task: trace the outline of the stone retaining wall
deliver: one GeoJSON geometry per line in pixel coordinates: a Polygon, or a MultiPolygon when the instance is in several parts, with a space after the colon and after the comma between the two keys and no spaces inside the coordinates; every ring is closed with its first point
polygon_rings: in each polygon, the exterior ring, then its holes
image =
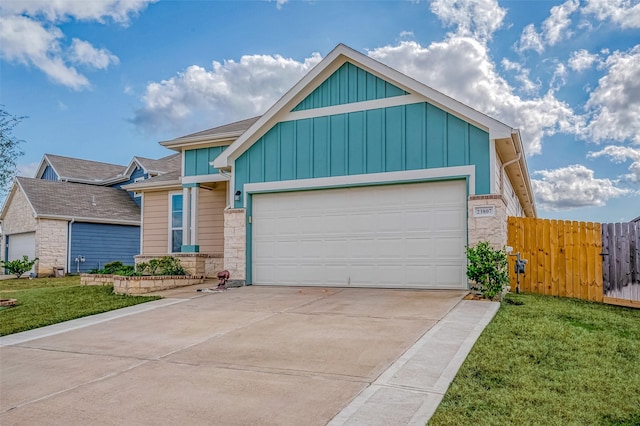
{"type": "Polygon", "coordinates": [[[80,277],[81,285],[113,285],[113,274],[81,274],[80,277]]]}
{"type": "Polygon", "coordinates": [[[204,283],[204,276],[139,276],[127,277],[114,275],[113,278],[114,293],[118,294],[137,295],[157,291],[198,284],[204,283]]]}

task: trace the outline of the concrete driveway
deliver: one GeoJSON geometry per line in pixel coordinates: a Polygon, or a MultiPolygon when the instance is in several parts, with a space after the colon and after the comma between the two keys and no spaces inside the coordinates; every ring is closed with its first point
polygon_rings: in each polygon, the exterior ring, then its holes
{"type": "Polygon", "coordinates": [[[322,425],[343,416],[346,424],[352,413],[366,405],[366,399],[356,407],[349,406],[396,361],[460,302],[466,292],[353,289],[259,287],[253,286],[216,293],[196,293],[194,288],[169,291],[163,300],[0,339],[0,425],[47,424],[74,425],[224,424],[322,425]]]}

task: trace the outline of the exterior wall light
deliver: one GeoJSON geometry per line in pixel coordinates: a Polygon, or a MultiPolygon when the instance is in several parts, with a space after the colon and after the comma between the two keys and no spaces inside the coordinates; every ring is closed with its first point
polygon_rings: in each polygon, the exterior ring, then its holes
{"type": "Polygon", "coordinates": [[[241,199],[241,191],[239,190],[237,190],[234,195],[234,200],[236,201],[240,201],[241,199]]]}

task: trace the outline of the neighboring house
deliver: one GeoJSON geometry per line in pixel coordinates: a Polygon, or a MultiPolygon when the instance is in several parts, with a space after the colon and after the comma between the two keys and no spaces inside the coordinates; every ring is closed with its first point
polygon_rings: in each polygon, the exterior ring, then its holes
{"type": "Polygon", "coordinates": [[[498,248],[507,243],[507,216],[537,216],[520,132],[345,46],[340,44],[262,116],[253,118],[160,143],[182,154],[182,174],[171,174],[124,187],[142,193],[142,236],[140,261],[166,254],[178,255],[195,271],[212,276],[216,269],[229,269],[232,279],[257,284],[389,287],[404,288],[467,288],[465,247],[486,239],[498,248]]]}
{"type": "Polygon", "coordinates": [[[126,264],[134,264],[134,256],[140,251],[140,195],[120,189],[122,185],[139,181],[180,168],[180,156],[174,154],[159,160],[134,157],[128,166],[124,166],[47,154],[45,153],[35,178],[17,177],[0,213],[3,232],[2,241],[2,259],[13,260],[26,255],[30,258],[40,258],[32,270],[40,276],[53,275],[56,271],[71,272],[83,272],[102,267],[107,262],[119,260],[126,264]]]}

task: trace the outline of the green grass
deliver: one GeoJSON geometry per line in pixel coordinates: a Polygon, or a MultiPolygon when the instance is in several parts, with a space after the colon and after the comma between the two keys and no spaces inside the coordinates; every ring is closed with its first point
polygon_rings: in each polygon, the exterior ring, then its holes
{"type": "Polygon", "coordinates": [[[63,278],[21,279],[4,280],[0,281],[0,299],[17,299],[16,307],[4,308],[0,310],[0,336],[11,334],[74,319],[159,299],[160,297],[115,295],[111,286],[80,286],[80,277],[67,277],[63,278]]]}
{"type": "Polygon", "coordinates": [[[509,294],[498,313],[480,337],[455,378],[429,425],[640,425],[640,310],[545,296],[509,294]]]}

